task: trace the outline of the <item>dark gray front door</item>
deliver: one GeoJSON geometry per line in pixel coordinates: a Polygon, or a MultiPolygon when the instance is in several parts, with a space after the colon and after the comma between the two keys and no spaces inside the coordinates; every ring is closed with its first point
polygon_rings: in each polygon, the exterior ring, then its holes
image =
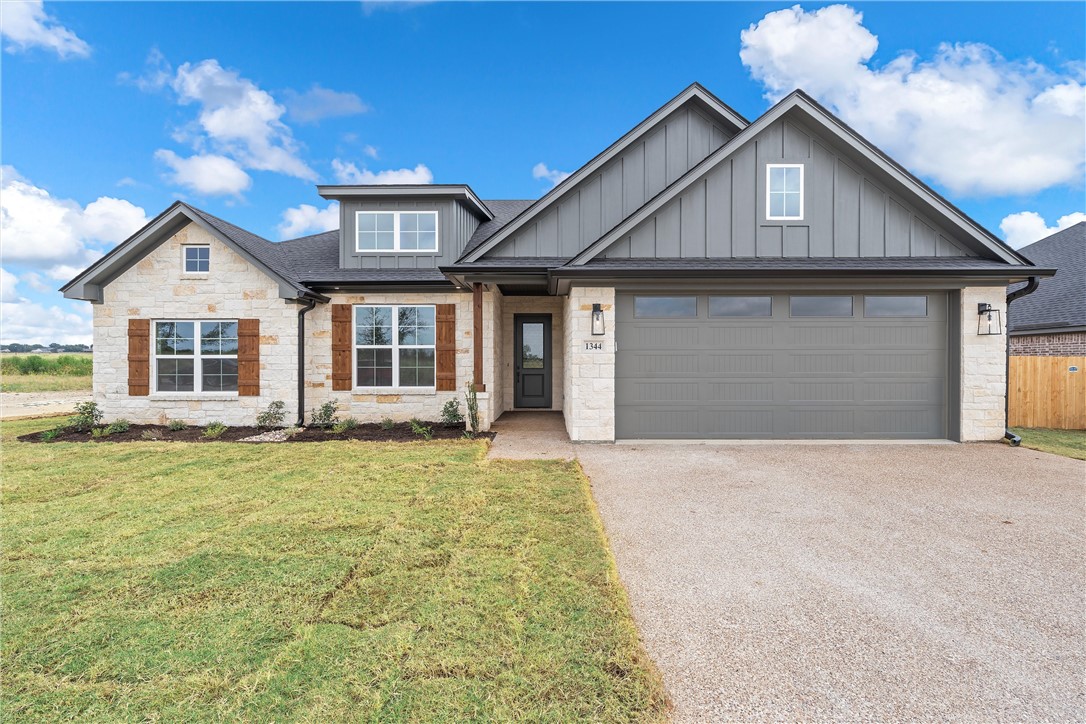
{"type": "Polygon", "coordinates": [[[551,315],[514,315],[514,406],[520,408],[550,408],[552,403],[551,322],[551,315]]]}

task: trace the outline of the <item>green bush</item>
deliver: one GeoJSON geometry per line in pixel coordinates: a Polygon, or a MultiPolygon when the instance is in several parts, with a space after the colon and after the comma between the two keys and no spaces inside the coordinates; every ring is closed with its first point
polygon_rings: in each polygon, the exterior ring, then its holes
{"type": "Polygon", "coordinates": [[[141,432],[141,439],[148,441],[157,441],[159,437],[158,431],[151,429],[146,429],[141,432]]]}
{"type": "Polygon", "coordinates": [[[417,435],[422,437],[426,440],[432,440],[433,434],[433,428],[426,425],[416,418],[411,418],[410,423],[413,432],[417,435]]]}
{"type": "Polygon", "coordinates": [[[107,427],[98,427],[91,429],[91,436],[94,438],[101,438],[109,436],[113,432],[107,427]]]}
{"type": "Polygon", "coordinates": [[[332,431],[337,434],[341,434],[349,430],[357,428],[359,424],[357,420],[353,417],[349,417],[344,420],[338,422],[332,426],[332,431]]]}
{"type": "Polygon", "coordinates": [[[0,373],[12,375],[37,375],[88,376],[92,374],[92,360],[91,356],[67,355],[45,356],[39,355],[15,356],[5,355],[0,358],[0,373]]]}
{"type": "Polygon", "coordinates": [[[266,409],[257,415],[257,427],[261,429],[269,429],[282,427],[285,419],[285,402],[277,400],[270,403],[266,409]]]}
{"type": "Polygon", "coordinates": [[[395,425],[393,418],[389,417],[383,417],[379,424],[382,430],[389,431],[393,429],[395,425]]]}
{"type": "Polygon", "coordinates": [[[57,427],[41,432],[40,439],[44,442],[48,442],[54,440],[64,431],[64,427],[57,427]]]}
{"type": "Polygon", "coordinates": [[[95,427],[101,424],[103,417],[103,413],[95,402],[84,402],[76,405],[74,410],[75,415],[68,419],[68,427],[72,428],[78,431],[84,431],[95,427]]]}
{"type": "Polygon", "coordinates": [[[463,422],[464,418],[460,410],[460,404],[458,399],[450,399],[444,405],[441,411],[441,415],[442,423],[447,427],[453,427],[463,422]]]}
{"type": "Polygon", "coordinates": [[[177,419],[170,419],[167,424],[167,429],[171,431],[181,431],[186,429],[187,425],[183,420],[177,419]]]}
{"type": "Polygon", "coordinates": [[[216,439],[222,436],[229,427],[220,421],[212,421],[204,430],[202,436],[208,439],[216,439]]]}
{"type": "Polygon", "coordinates": [[[477,393],[474,382],[468,382],[466,392],[466,401],[468,416],[469,437],[473,437],[479,430],[480,423],[477,393]]]}
{"type": "Polygon", "coordinates": [[[131,424],[128,420],[123,419],[119,419],[108,425],[106,429],[108,434],[127,432],[130,428],[131,424]]]}
{"type": "Polygon", "coordinates": [[[337,411],[338,409],[338,403],[334,401],[330,401],[321,405],[319,408],[311,410],[311,419],[310,426],[323,429],[333,427],[338,421],[337,411]]]}

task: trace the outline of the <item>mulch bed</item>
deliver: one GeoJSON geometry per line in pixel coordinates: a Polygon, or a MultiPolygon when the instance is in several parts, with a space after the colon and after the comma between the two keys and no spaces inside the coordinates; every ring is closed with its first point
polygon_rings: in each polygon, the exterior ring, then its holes
{"type": "MultiPolygon", "coordinates": [[[[195,442],[199,443],[222,442],[238,442],[246,438],[262,434],[269,431],[249,426],[228,428],[220,437],[212,439],[203,437],[204,428],[192,426],[174,432],[161,425],[132,424],[127,432],[116,432],[107,436],[95,437],[88,431],[78,431],[66,429],[50,441],[41,440],[41,431],[20,436],[18,440],[31,443],[50,442],[148,442],[143,436],[144,431],[152,431],[157,441],[195,442]]],[[[379,442],[409,442],[422,441],[423,437],[414,433],[409,423],[398,423],[386,430],[376,423],[361,423],[358,427],[337,434],[330,429],[307,428],[280,442],[321,442],[337,440],[353,440],[379,442]]],[[[463,438],[465,427],[463,423],[448,428],[441,423],[426,422],[432,428],[434,441],[463,438]]],[[[477,439],[493,439],[495,433],[486,432],[475,435],[477,439]]],[[[258,444],[279,444],[275,443],[253,443],[258,444]]]]}

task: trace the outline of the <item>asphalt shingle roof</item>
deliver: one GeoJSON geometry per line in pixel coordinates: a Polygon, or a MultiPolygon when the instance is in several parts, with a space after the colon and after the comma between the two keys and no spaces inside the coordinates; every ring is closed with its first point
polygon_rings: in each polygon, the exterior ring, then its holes
{"type": "Polygon", "coordinates": [[[1075,225],[1018,250],[1039,267],[1057,268],[1056,277],[1040,279],[1037,291],[1013,302],[1009,310],[1008,328],[1010,332],[1065,327],[1086,327],[1086,221],[1075,225]]]}
{"type": "Polygon", "coordinates": [[[465,255],[483,243],[511,221],[522,213],[533,204],[535,200],[486,200],[484,202],[494,215],[493,219],[480,225],[466,244],[461,256],[465,255]]]}

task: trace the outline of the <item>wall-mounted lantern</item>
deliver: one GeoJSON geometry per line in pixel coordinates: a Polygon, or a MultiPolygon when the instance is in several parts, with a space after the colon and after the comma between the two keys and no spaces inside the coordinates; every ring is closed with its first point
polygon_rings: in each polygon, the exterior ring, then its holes
{"type": "Polygon", "coordinates": [[[993,308],[991,304],[987,303],[978,303],[978,310],[979,319],[978,326],[978,335],[1002,335],[1002,330],[1000,314],[1000,310],[993,308]]]}
{"type": "Polygon", "coordinates": [[[597,303],[592,305],[591,334],[594,336],[600,336],[605,334],[605,325],[604,316],[601,304],[597,303]]]}

